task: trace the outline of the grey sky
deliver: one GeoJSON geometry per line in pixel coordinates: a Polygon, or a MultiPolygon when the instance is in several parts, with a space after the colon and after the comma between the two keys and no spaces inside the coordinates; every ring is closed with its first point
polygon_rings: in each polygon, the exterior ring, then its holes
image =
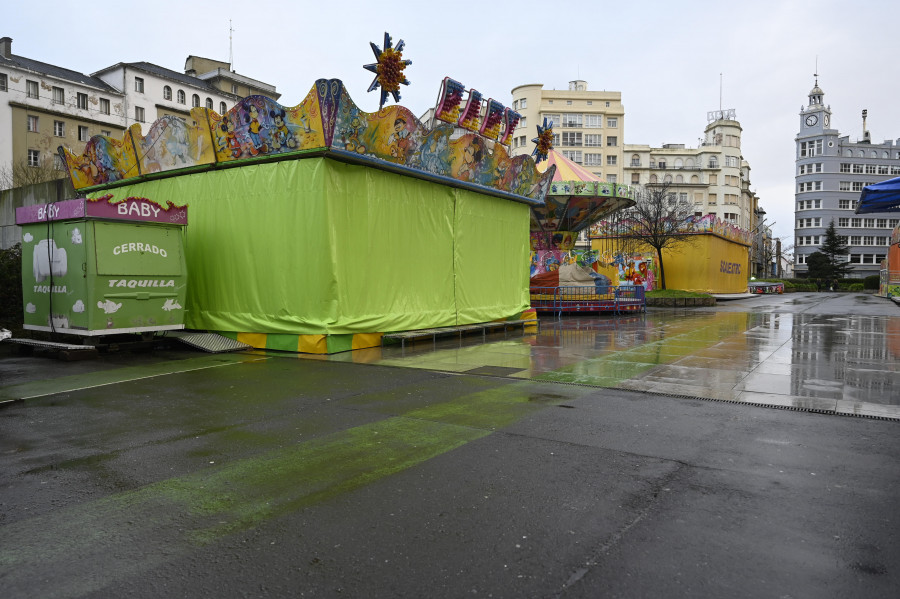
{"type": "Polygon", "coordinates": [[[722,108],[735,108],[743,129],[743,154],[752,167],[751,180],[777,236],[789,239],[793,236],[794,137],[799,130],[799,108],[805,104],[818,67],[819,82],[834,113],[832,125],[855,141],[862,136],[861,109],[868,109],[867,127],[874,141],[900,138],[900,111],[897,57],[900,43],[896,33],[900,4],[894,0],[706,2],[596,2],[578,0],[458,3],[344,0],[271,3],[222,0],[215,3],[160,0],[143,6],[98,0],[82,3],[35,0],[4,22],[0,35],[14,38],[13,53],[90,74],[118,62],[148,61],[180,72],[188,55],[229,60],[229,18],[232,22],[235,71],[277,86],[283,105],[299,104],[317,78],[342,78],[352,98],[366,111],[377,110],[379,92],[366,93],[373,76],[361,66],[375,61],[368,42],[382,45],[384,31],[406,42],[404,57],[414,62],[406,71],[412,85],[401,87],[401,103],[418,115],[434,104],[441,79],[447,75],[507,104],[513,86],[540,82],[547,88],[565,89],[571,79],[585,79],[590,89],[621,91],[626,112],[624,143],[658,146],[666,142],[696,146],[705,126],[707,112],[720,108],[720,73],[722,108]]]}

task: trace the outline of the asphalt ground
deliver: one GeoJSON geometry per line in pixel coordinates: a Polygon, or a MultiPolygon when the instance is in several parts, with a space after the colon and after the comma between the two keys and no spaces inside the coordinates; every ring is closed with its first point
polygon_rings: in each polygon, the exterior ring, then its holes
{"type": "MultiPolygon", "coordinates": [[[[543,325],[540,336],[435,342],[429,352],[421,347],[310,360],[264,351],[214,355],[176,348],[108,353],[80,363],[0,353],[0,422],[0,588],[4,597],[844,597],[896,597],[900,586],[900,524],[894,508],[900,498],[900,422],[888,417],[783,405],[778,409],[751,402],[624,389],[621,384],[674,364],[668,357],[610,388],[561,375],[579,374],[566,357],[558,380],[536,378],[550,370],[542,351],[538,368],[471,364],[485,375],[422,367],[423,355],[441,356],[443,363],[473,347],[527,345],[544,349],[581,318],[543,325]]],[[[768,304],[780,324],[798,324],[797,344],[826,342],[819,329],[849,330],[848,313],[819,313],[852,297],[784,297],[744,306],[732,301],[710,313],[762,313],[768,304]]],[[[889,327],[897,314],[879,305],[855,320],[866,329],[854,338],[879,338],[864,346],[889,358],[889,327]]],[[[556,355],[580,354],[584,362],[610,355],[595,330],[590,348],[578,334],[574,349],[556,355]]],[[[720,340],[705,336],[707,353],[750,330],[716,325],[720,340]]],[[[852,336],[832,334],[830,357],[847,362],[852,336]]],[[[669,314],[649,312],[650,331],[670,332],[669,314]]],[[[894,389],[896,370],[880,370],[878,389],[894,389]]],[[[625,335],[628,354],[636,329],[625,327],[625,335]]],[[[836,380],[849,371],[830,368],[836,380]]]]}

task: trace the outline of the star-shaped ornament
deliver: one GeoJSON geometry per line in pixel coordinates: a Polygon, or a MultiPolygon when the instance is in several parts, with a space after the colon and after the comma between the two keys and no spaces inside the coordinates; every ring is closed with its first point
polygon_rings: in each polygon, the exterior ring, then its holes
{"type": "Polygon", "coordinates": [[[548,154],[553,146],[553,136],[552,121],[548,126],[548,121],[546,117],[543,120],[543,126],[537,125],[538,136],[530,141],[536,144],[532,154],[535,158],[536,165],[548,158],[548,154]]]}
{"type": "Polygon", "coordinates": [[[399,102],[400,98],[399,89],[399,84],[410,85],[403,72],[406,67],[413,62],[402,59],[402,51],[405,44],[403,40],[399,41],[396,47],[392,47],[391,36],[385,31],[384,38],[384,48],[383,52],[375,43],[369,42],[376,58],[376,63],[364,65],[364,68],[377,74],[367,91],[372,92],[381,85],[381,94],[379,110],[383,107],[389,93],[393,96],[395,102],[399,102]]]}

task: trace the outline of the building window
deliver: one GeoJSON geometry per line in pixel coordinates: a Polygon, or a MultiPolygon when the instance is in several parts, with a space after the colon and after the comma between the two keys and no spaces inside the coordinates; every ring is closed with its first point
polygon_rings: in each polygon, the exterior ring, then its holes
{"type": "Polygon", "coordinates": [[[145,122],[145,112],[143,107],[135,106],[135,120],[142,123],[145,122]]]}
{"type": "Polygon", "coordinates": [[[797,224],[797,228],[821,227],[821,217],[816,217],[814,218],[810,218],[798,219],[797,224]]]}
{"type": "Polygon", "coordinates": [[[861,164],[853,164],[852,167],[852,172],[855,174],[862,174],[863,172],[863,165],[861,164]]]}
{"type": "Polygon", "coordinates": [[[607,146],[612,147],[618,146],[617,145],[617,136],[609,136],[608,134],[607,139],[607,146]]]}
{"type": "Polygon", "coordinates": [[[616,166],[617,164],[617,156],[615,155],[608,155],[607,158],[607,165],[610,166],[616,166]]]}
{"type": "Polygon", "coordinates": [[[857,192],[861,192],[863,188],[864,184],[863,182],[853,182],[851,187],[852,191],[857,192]]]}
{"type": "Polygon", "coordinates": [[[799,185],[799,192],[821,191],[822,187],[822,181],[814,181],[812,182],[801,182],[799,185]]]}
{"type": "Polygon", "coordinates": [[[866,174],[876,174],[876,165],[871,164],[867,164],[866,166],[865,164],[865,170],[866,174]]]}
{"type": "Polygon", "coordinates": [[[585,127],[590,128],[602,128],[603,115],[595,115],[589,114],[585,116],[585,127]]]}
{"type": "Polygon", "coordinates": [[[582,132],[569,132],[567,131],[562,133],[562,146],[582,146],[582,132]]]}
{"type": "Polygon", "coordinates": [[[62,121],[54,121],[54,135],[58,137],[65,137],[65,123],[62,121]]]}
{"type": "Polygon", "coordinates": [[[584,145],[590,147],[602,147],[602,135],[598,134],[586,134],[584,137],[585,141],[584,145]]]}
{"type": "Polygon", "coordinates": [[[213,101],[211,98],[207,98],[206,101],[206,108],[210,110],[212,110],[214,105],[213,101]]]}
{"type": "Polygon", "coordinates": [[[89,128],[86,126],[78,126],[78,137],[79,141],[85,142],[89,140],[90,136],[89,135],[89,128]]]}
{"type": "Polygon", "coordinates": [[[566,103],[568,105],[572,105],[572,100],[567,100],[566,103]]]}
{"type": "Polygon", "coordinates": [[[821,154],[823,150],[823,142],[821,139],[807,142],[801,142],[800,147],[800,157],[812,157],[821,154]]]}
{"type": "Polygon", "coordinates": [[[26,81],[26,97],[30,99],[39,99],[39,92],[38,83],[35,81],[26,81]]]}
{"type": "Polygon", "coordinates": [[[879,228],[886,228],[887,226],[887,219],[877,219],[877,222],[876,227],[879,228]]]}
{"type": "Polygon", "coordinates": [[[889,174],[889,170],[887,165],[878,165],[878,174],[881,175],[887,175],[889,174]]]}
{"type": "Polygon", "coordinates": [[[613,184],[617,183],[617,175],[615,174],[610,174],[608,175],[607,175],[606,179],[608,183],[613,183],[613,184]]]}
{"type": "Polygon", "coordinates": [[[27,115],[27,132],[38,132],[38,116],[27,115]]]}
{"type": "Polygon", "coordinates": [[[851,182],[849,181],[840,181],[839,184],[839,191],[850,191],[851,189],[851,182]]]}
{"type": "Polygon", "coordinates": [[[101,130],[101,135],[102,135],[106,137],[111,137],[111,131],[107,130],[101,130]]]}
{"type": "Polygon", "coordinates": [[[527,128],[527,121],[526,117],[523,116],[519,121],[517,129],[518,128],[527,128]]]}
{"type": "Polygon", "coordinates": [[[841,163],[840,166],[840,172],[843,173],[850,173],[851,171],[851,164],[849,163],[841,163]]]}
{"type": "Polygon", "coordinates": [[[559,114],[543,114],[543,117],[546,121],[548,127],[559,128],[561,123],[561,119],[559,114]]]}
{"type": "Polygon", "coordinates": [[[99,107],[100,113],[108,115],[110,114],[110,100],[105,98],[100,98],[99,103],[99,107]]]}
{"type": "Polygon", "coordinates": [[[54,154],[53,165],[54,170],[59,171],[66,170],[65,165],[62,158],[59,154],[54,154]]]}
{"type": "Polygon", "coordinates": [[[581,128],[583,120],[583,114],[567,113],[562,115],[562,126],[572,128],[581,128]]]}
{"type": "Polygon", "coordinates": [[[737,157],[731,156],[725,156],[725,166],[728,167],[738,167],[738,161],[737,157]]]}
{"type": "Polygon", "coordinates": [[[220,102],[219,109],[220,114],[224,115],[227,111],[227,107],[225,102],[220,102]]]}
{"type": "Polygon", "coordinates": [[[562,153],[564,157],[576,163],[582,163],[582,152],[575,150],[563,150],[562,153]]]}
{"type": "Polygon", "coordinates": [[[134,82],[135,85],[134,90],[135,92],[142,93],[144,92],[144,82],[143,78],[137,77],[135,77],[134,82]]]}
{"type": "Polygon", "coordinates": [[[186,102],[186,95],[184,91],[182,90],[178,90],[177,95],[177,102],[181,104],[185,104],[186,102]]]}
{"type": "Polygon", "coordinates": [[[616,128],[617,126],[617,118],[608,118],[607,121],[607,127],[612,128],[616,128]]]}
{"type": "Polygon", "coordinates": [[[798,201],[798,210],[802,210],[821,209],[821,199],[816,199],[814,200],[802,200],[798,201]]]}
{"type": "Polygon", "coordinates": [[[88,108],[88,99],[87,94],[83,93],[77,93],[77,108],[87,110],[88,108]]]}
{"type": "Polygon", "coordinates": [[[238,95],[238,85],[233,83],[231,87],[231,90],[233,94],[238,95]]]}
{"type": "Polygon", "coordinates": [[[192,107],[199,107],[200,105],[200,96],[196,94],[192,94],[192,107]]]}
{"type": "Polygon", "coordinates": [[[557,133],[553,135],[553,147],[557,147],[561,145],[561,135],[557,133]]]}
{"type": "Polygon", "coordinates": [[[602,166],[602,154],[594,153],[584,153],[584,166],[590,166],[595,167],[602,166]]]}
{"type": "Polygon", "coordinates": [[[816,163],[810,164],[800,165],[799,170],[799,175],[818,173],[822,172],[823,163],[816,163]]]}
{"type": "Polygon", "coordinates": [[[0,74],[0,91],[5,92],[9,91],[8,90],[8,78],[6,74],[0,74]]]}
{"type": "Polygon", "coordinates": [[[519,106],[522,110],[523,109],[527,108],[527,99],[525,98],[523,98],[519,100],[519,106]]]}
{"type": "Polygon", "coordinates": [[[166,85],[163,89],[163,92],[164,100],[172,101],[172,89],[170,86],[166,85]]]}
{"type": "Polygon", "coordinates": [[[54,86],[52,89],[52,102],[55,104],[64,104],[65,100],[64,95],[64,88],[54,86]]]}
{"type": "Polygon", "coordinates": [[[844,210],[856,210],[858,200],[841,199],[839,202],[839,209],[844,210]]]}
{"type": "Polygon", "coordinates": [[[38,150],[29,149],[27,152],[27,165],[30,167],[38,167],[40,163],[40,155],[38,150]]]}
{"type": "Polygon", "coordinates": [[[631,183],[637,185],[635,184],[639,184],[640,180],[640,176],[639,173],[632,173],[631,178],[631,183]]]}

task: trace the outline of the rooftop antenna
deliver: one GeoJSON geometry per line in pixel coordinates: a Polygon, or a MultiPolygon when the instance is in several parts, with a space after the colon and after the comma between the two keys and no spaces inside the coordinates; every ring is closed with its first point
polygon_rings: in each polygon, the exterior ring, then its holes
{"type": "Polygon", "coordinates": [[[229,19],[229,67],[232,72],[234,72],[233,51],[232,34],[234,30],[232,26],[232,21],[233,20],[229,19]]]}
{"type": "Polygon", "coordinates": [[[815,74],[814,72],[815,84],[814,84],[817,88],[818,84],[818,78],[817,80],[818,75],[817,70],[818,72],[818,68],[817,64],[818,60],[818,56],[816,54],[815,63],[815,74]]]}
{"type": "Polygon", "coordinates": [[[722,111],[723,104],[722,100],[722,96],[723,80],[722,74],[720,71],[720,111],[722,111]]]}

